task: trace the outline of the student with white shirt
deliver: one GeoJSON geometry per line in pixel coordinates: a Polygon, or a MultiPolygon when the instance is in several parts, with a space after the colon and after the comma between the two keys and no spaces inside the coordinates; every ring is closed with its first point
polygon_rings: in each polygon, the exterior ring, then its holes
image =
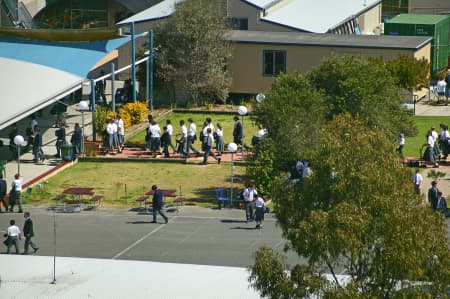
{"type": "Polygon", "coordinates": [[[217,128],[215,132],[216,140],[216,148],[220,155],[221,154],[222,156],[224,149],[224,140],[223,129],[220,123],[217,123],[217,128]]]}
{"type": "Polygon", "coordinates": [[[193,144],[196,138],[196,126],[191,117],[188,120],[189,124],[189,128],[187,138],[187,142],[186,151],[188,158],[189,156],[189,151],[192,150],[197,157],[201,155],[200,154],[197,149],[193,146],[193,144]]]}
{"type": "Polygon", "coordinates": [[[150,136],[151,134],[150,141],[150,149],[152,153],[156,155],[160,150],[160,142],[161,130],[158,123],[153,120],[149,128],[150,136]]]}
{"type": "Polygon", "coordinates": [[[14,246],[16,250],[16,254],[19,254],[19,240],[21,240],[21,232],[19,227],[15,224],[15,220],[11,218],[10,223],[10,225],[7,230],[7,239],[5,244],[7,247],[7,252],[5,253],[9,254],[10,253],[10,249],[14,244],[14,246]]]}
{"type": "Polygon", "coordinates": [[[177,152],[174,145],[173,146],[172,140],[172,136],[174,131],[173,127],[171,123],[171,120],[167,119],[169,120],[166,120],[166,123],[167,131],[170,137],[170,143],[167,145],[170,146],[172,149],[174,154],[175,153],[177,152]]]}
{"type": "Polygon", "coordinates": [[[108,123],[106,127],[106,130],[108,138],[108,142],[109,152],[112,152],[114,149],[114,133],[113,120],[109,118],[108,123]]]}
{"type": "Polygon", "coordinates": [[[187,155],[185,147],[187,138],[187,134],[188,134],[186,125],[184,120],[180,120],[180,123],[179,121],[181,132],[176,136],[179,136],[179,139],[177,139],[178,146],[177,148],[177,152],[183,155],[183,157],[187,157],[189,155],[187,155]]]}
{"type": "Polygon", "coordinates": [[[415,186],[415,190],[417,194],[420,194],[421,192],[421,185],[423,181],[423,178],[418,169],[417,169],[413,177],[413,182],[415,186]]]}
{"type": "Polygon", "coordinates": [[[117,143],[119,153],[122,152],[123,149],[125,133],[124,124],[123,120],[121,118],[120,114],[117,114],[116,116],[117,134],[117,143]]]}
{"type": "Polygon", "coordinates": [[[264,219],[265,204],[261,194],[259,194],[256,196],[255,205],[255,215],[256,229],[259,229],[263,227],[262,222],[264,219]]]}
{"type": "Polygon", "coordinates": [[[14,200],[12,203],[10,198],[10,211],[13,212],[14,206],[16,204],[18,204],[19,208],[18,213],[22,213],[22,200],[21,193],[22,195],[23,176],[22,178],[18,172],[14,177],[13,181],[11,185],[11,189],[10,196],[12,195],[14,196],[14,200]]]}

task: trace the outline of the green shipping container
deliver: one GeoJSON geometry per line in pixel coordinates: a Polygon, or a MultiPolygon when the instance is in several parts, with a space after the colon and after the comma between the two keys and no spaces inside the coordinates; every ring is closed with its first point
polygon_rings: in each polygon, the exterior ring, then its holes
{"type": "Polygon", "coordinates": [[[431,72],[435,73],[448,67],[449,45],[449,39],[450,17],[446,15],[406,14],[401,14],[384,23],[384,34],[387,35],[412,36],[428,36],[433,37],[430,56],[431,58],[431,72]]]}

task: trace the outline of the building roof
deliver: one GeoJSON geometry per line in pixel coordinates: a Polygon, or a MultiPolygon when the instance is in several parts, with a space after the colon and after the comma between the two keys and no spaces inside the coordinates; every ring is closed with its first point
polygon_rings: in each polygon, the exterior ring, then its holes
{"type": "Polygon", "coordinates": [[[226,40],[237,43],[275,44],[313,46],[324,46],[360,48],[400,49],[419,49],[431,42],[432,37],[422,36],[394,36],[352,35],[318,34],[309,33],[287,32],[272,32],[235,30],[227,32],[226,40]]]}
{"type": "MultiPolygon", "coordinates": [[[[348,20],[381,3],[381,0],[349,0],[341,1],[338,6],[335,0],[324,0],[320,1],[302,0],[240,0],[261,9],[261,20],[268,22],[277,24],[298,30],[317,33],[324,33],[334,28],[348,20]]],[[[175,4],[185,0],[165,0],[131,17],[117,23],[116,25],[121,25],[159,19],[170,16],[175,10],[175,4]]]]}
{"type": "Polygon", "coordinates": [[[94,65],[112,50],[129,41],[129,37],[93,42],[50,42],[30,40],[0,36],[0,90],[2,90],[2,108],[0,112],[0,129],[4,128],[17,121],[41,109],[67,95],[66,91],[79,88],[94,65]]]}
{"type": "Polygon", "coordinates": [[[165,0],[144,10],[139,13],[121,21],[115,25],[123,25],[131,23],[135,23],[152,20],[158,19],[165,18],[169,16],[175,12],[175,5],[185,0],[165,0]]]}
{"type": "MultiPolygon", "coordinates": [[[[306,0],[299,0],[291,1],[287,0],[285,4],[274,5],[273,9],[267,8],[261,17],[262,20],[269,22],[278,24],[299,30],[316,33],[325,33],[329,30],[334,28],[347,21],[358,16],[367,10],[379,4],[382,0],[347,0],[343,1],[329,0],[316,1],[306,0]]],[[[263,4],[268,1],[262,0],[251,0],[254,2],[260,2],[263,4]]]]}
{"type": "Polygon", "coordinates": [[[62,257],[56,257],[55,274],[56,283],[51,285],[53,256],[43,256],[7,255],[3,254],[0,257],[1,269],[0,267],[2,298],[150,298],[194,298],[199,299],[222,298],[234,298],[257,299],[261,298],[258,292],[250,286],[248,281],[249,273],[247,269],[242,267],[212,266],[202,265],[166,263],[141,261],[108,259],[97,259],[62,257]],[[17,265],[27,265],[27,267],[21,267],[17,265]]]}

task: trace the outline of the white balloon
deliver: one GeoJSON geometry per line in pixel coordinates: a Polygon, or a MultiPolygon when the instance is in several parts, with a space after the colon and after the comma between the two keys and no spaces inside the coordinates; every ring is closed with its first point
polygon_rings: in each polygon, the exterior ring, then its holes
{"type": "Polygon", "coordinates": [[[79,110],[89,110],[89,106],[87,102],[88,101],[80,101],[79,104],[79,110]]]}
{"type": "Polygon", "coordinates": [[[232,142],[233,143],[229,143],[228,146],[228,150],[233,153],[237,151],[237,146],[238,148],[237,144],[232,142]]]}
{"type": "Polygon", "coordinates": [[[24,143],[24,137],[20,135],[18,135],[14,137],[14,143],[17,145],[23,145],[24,143]]]}
{"type": "Polygon", "coordinates": [[[238,109],[238,113],[241,115],[246,115],[247,113],[247,107],[245,106],[239,106],[238,109]]]}

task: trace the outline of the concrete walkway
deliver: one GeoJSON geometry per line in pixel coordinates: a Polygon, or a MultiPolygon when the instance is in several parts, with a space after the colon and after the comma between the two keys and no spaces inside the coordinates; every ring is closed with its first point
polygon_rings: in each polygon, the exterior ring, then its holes
{"type": "MultiPolygon", "coordinates": [[[[37,114],[36,117],[39,126],[43,133],[43,148],[46,158],[45,162],[34,163],[31,151],[20,156],[20,173],[24,179],[24,183],[27,185],[36,178],[41,176],[46,173],[51,173],[53,169],[61,164],[62,160],[59,158],[54,158],[56,151],[55,142],[56,144],[56,138],[55,133],[56,129],[54,126],[56,117],[49,113],[51,107],[44,109],[41,114],[37,114]]],[[[66,121],[66,129],[67,141],[69,141],[73,131],[75,123],[82,124],[82,117],[80,112],[75,109],[77,109],[77,105],[68,106],[66,121]]],[[[11,161],[7,163],[6,170],[6,178],[9,186],[15,174],[18,173],[19,167],[17,161],[11,161]]],[[[92,136],[92,125],[91,127],[92,116],[91,112],[84,112],[85,134],[87,136],[92,136]]],[[[25,132],[26,128],[30,126],[30,117],[18,122],[19,135],[26,136],[25,132]]],[[[8,128],[0,132],[0,137],[7,147],[9,143],[8,135],[10,129],[8,128]]]]}

